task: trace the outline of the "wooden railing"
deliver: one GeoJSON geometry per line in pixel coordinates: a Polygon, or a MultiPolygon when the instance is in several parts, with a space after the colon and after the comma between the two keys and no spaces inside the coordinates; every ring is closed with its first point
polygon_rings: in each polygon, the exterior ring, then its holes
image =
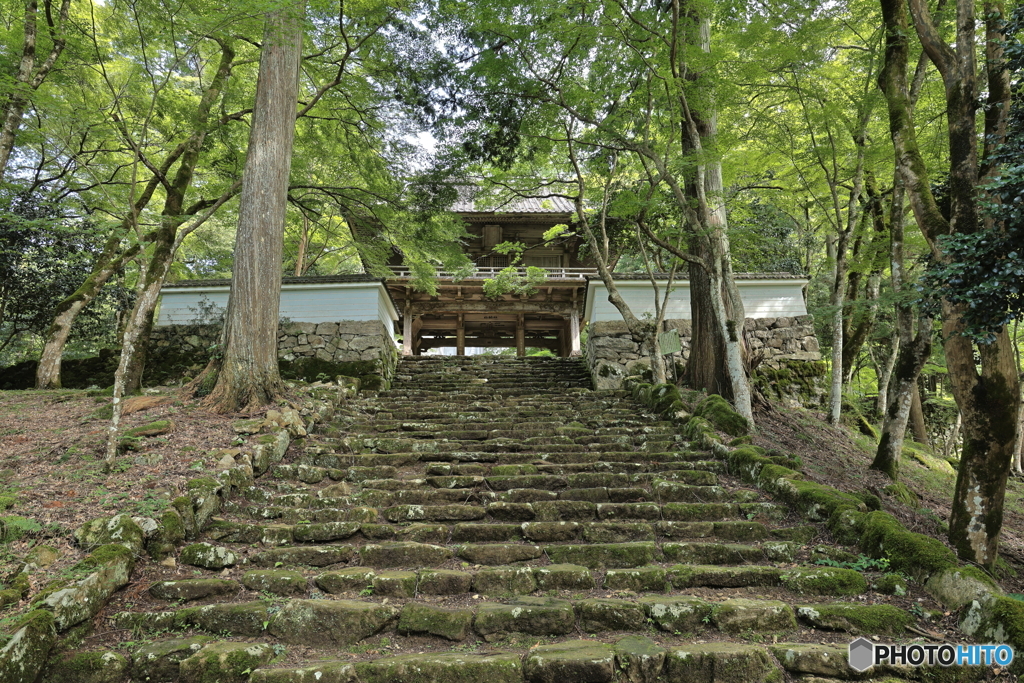
{"type": "MultiPolygon", "coordinates": [[[[468,274],[439,271],[435,274],[438,279],[465,280],[482,280],[496,277],[499,273],[506,269],[493,267],[476,267],[468,274]]],[[[536,267],[546,272],[548,278],[554,280],[583,280],[588,276],[597,276],[597,268],[546,268],[536,267]]],[[[412,277],[410,269],[403,266],[389,266],[391,271],[396,279],[408,279],[412,277]]],[[[518,275],[525,277],[527,273],[525,266],[516,269],[518,275]]]]}

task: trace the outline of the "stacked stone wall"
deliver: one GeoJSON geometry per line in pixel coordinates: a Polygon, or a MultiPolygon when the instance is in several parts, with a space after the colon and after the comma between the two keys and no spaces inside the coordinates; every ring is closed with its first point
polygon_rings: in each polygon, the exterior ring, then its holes
{"type": "MultiPolygon", "coordinates": [[[[311,379],[320,374],[342,374],[361,377],[369,389],[389,384],[393,376],[399,353],[396,343],[380,321],[349,321],[323,323],[287,322],[280,325],[278,337],[278,355],[283,372],[287,369],[295,376],[311,379]],[[379,381],[370,380],[371,375],[378,377],[379,381]]],[[[154,328],[150,336],[148,366],[161,365],[178,367],[205,364],[220,342],[222,328],[218,324],[165,326],[154,328]]]]}
{"type": "MultiPolygon", "coordinates": [[[[803,315],[791,317],[746,319],[744,326],[744,333],[751,356],[764,371],[781,371],[794,368],[801,377],[819,376],[821,356],[813,325],[813,315],[803,315]],[[803,372],[805,363],[814,363],[813,369],[809,366],[803,372]]],[[[601,321],[589,324],[586,351],[588,363],[596,388],[603,390],[618,390],[627,376],[645,376],[650,374],[650,351],[646,344],[642,346],[633,340],[623,321],[601,321]]],[[[689,359],[692,326],[690,320],[666,320],[665,325],[666,330],[676,329],[680,337],[681,351],[667,359],[681,370],[689,359]]]]}

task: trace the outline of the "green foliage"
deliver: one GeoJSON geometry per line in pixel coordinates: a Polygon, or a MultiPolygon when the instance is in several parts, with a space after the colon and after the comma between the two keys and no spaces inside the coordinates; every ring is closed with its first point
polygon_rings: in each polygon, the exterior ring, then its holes
{"type": "Polygon", "coordinates": [[[851,569],[859,571],[875,571],[886,572],[889,568],[889,560],[885,558],[871,558],[861,554],[856,560],[850,561],[838,561],[826,558],[819,558],[813,563],[821,565],[851,569]]]}

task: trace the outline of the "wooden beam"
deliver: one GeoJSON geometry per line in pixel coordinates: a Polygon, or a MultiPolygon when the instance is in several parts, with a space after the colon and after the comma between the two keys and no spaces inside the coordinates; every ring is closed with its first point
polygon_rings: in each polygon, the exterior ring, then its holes
{"type": "Polygon", "coordinates": [[[578,312],[574,306],[569,317],[569,357],[577,357],[581,355],[580,326],[580,317],[578,312]]]}
{"type": "Polygon", "coordinates": [[[458,317],[456,334],[457,333],[456,353],[461,356],[465,355],[465,333],[464,316],[460,313],[458,317]]]}
{"type": "Polygon", "coordinates": [[[525,315],[520,313],[517,321],[516,334],[516,342],[517,356],[522,357],[526,356],[525,333],[525,315]]]}
{"type": "Polygon", "coordinates": [[[403,320],[403,355],[408,356],[413,355],[413,322],[411,313],[407,306],[403,320]]]}
{"type": "Polygon", "coordinates": [[[518,313],[522,312],[533,313],[546,313],[563,316],[568,315],[574,305],[569,302],[499,301],[423,301],[417,300],[411,302],[412,309],[416,315],[445,312],[454,314],[459,312],[486,313],[492,312],[503,313],[518,313]]]}

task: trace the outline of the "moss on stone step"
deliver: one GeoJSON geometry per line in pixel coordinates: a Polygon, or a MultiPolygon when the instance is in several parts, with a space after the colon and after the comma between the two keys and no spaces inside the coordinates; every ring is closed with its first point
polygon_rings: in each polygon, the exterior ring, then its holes
{"type": "Polygon", "coordinates": [[[419,581],[418,592],[427,595],[456,595],[468,592],[472,587],[473,575],[468,572],[445,570],[421,570],[419,574],[419,581]]]}
{"type": "Polygon", "coordinates": [[[158,599],[170,601],[188,601],[238,593],[239,585],[234,581],[226,579],[184,579],[173,581],[163,581],[154,583],[149,590],[150,595],[158,599]]]}
{"type": "Polygon", "coordinates": [[[557,545],[545,546],[545,550],[553,563],[561,563],[578,564],[592,569],[607,568],[640,567],[662,559],[661,551],[656,543],[638,542],[636,543],[606,544],[574,545],[557,545]]]}
{"type": "Polygon", "coordinates": [[[393,607],[376,603],[351,600],[291,600],[284,606],[268,626],[268,631],[284,643],[312,646],[331,646],[352,644],[380,632],[398,617],[398,610],[393,607]]]}
{"type": "Polygon", "coordinates": [[[570,564],[554,564],[546,566],[534,568],[533,573],[539,590],[589,590],[595,588],[595,582],[590,570],[582,566],[570,564]]]}
{"type": "Polygon", "coordinates": [[[575,614],[571,602],[550,598],[520,597],[507,604],[493,603],[480,603],[474,621],[474,629],[490,643],[509,633],[522,633],[541,636],[553,636],[569,634],[575,627],[575,614]]]}
{"type": "Polygon", "coordinates": [[[307,580],[305,576],[297,571],[283,570],[251,570],[244,574],[241,581],[244,586],[250,590],[284,596],[301,595],[307,593],[307,580]]]}
{"type": "Polygon", "coordinates": [[[851,569],[839,568],[805,568],[785,571],[781,574],[780,579],[783,586],[797,593],[840,596],[857,595],[867,591],[867,581],[861,573],[851,569]]]}
{"type": "Polygon", "coordinates": [[[507,653],[447,653],[443,654],[417,654],[383,658],[368,662],[358,662],[355,666],[360,683],[470,683],[523,683],[523,669],[520,655],[507,653]]]}
{"type": "Polygon", "coordinates": [[[200,567],[211,570],[218,570],[235,565],[238,561],[236,554],[227,548],[203,542],[204,543],[194,543],[184,547],[179,555],[179,561],[184,564],[200,567]]]}
{"type": "Polygon", "coordinates": [[[533,569],[529,567],[499,567],[480,569],[473,578],[473,590],[481,594],[494,596],[523,595],[531,593],[537,588],[537,584],[533,569]]]}
{"type": "Polygon", "coordinates": [[[727,643],[710,643],[684,646],[670,649],[667,655],[662,676],[665,683],[781,683],[784,675],[765,649],[754,645],[727,643]]]}
{"type": "Polygon", "coordinates": [[[193,636],[193,637],[164,640],[144,645],[136,650],[132,659],[131,674],[133,680],[160,682],[178,680],[180,662],[198,652],[206,645],[215,641],[211,636],[193,636]]]}
{"type": "Polygon", "coordinates": [[[584,599],[575,603],[575,609],[578,616],[581,630],[585,633],[594,633],[604,631],[634,631],[642,629],[646,619],[643,606],[631,601],[605,598],[584,599]]]}
{"type": "Polygon", "coordinates": [[[129,660],[119,653],[108,651],[95,651],[93,652],[81,652],[66,658],[60,658],[49,662],[40,683],[122,683],[129,672],[129,660]]]}
{"type": "Polygon", "coordinates": [[[245,683],[249,678],[251,671],[268,662],[274,655],[270,644],[256,643],[219,642],[209,644],[192,656],[179,662],[179,674],[181,683],[245,683]]]}
{"type": "Polygon", "coordinates": [[[795,609],[798,616],[816,628],[830,630],[845,631],[856,634],[881,635],[901,635],[909,625],[917,619],[908,612],[892,605],[864,605],[852,603],[801,604],[795,609]]]}
{"type": "Polygon", "coordinates": [[[610,683],[614,680],[615,668],[615,650],[610,646],[600,642],[590,641],[566,641],[534,647],[525,658],[524,665],[525,679],[531,683],[564,683],[568,681],[595,683],[610,683]]]}
{"type": "Polygon", "coordinates": [[[318,575],[314,580],[317,587],[326,593],[334,594],[352,591],[358,592],[372,586],[375,575],[374,570],[363,567],[354,567],[333,571],[329,571],[318,575]]]}
{"type": "Polygon", "coordinates": [[[437,636],[453,641],[461,641],[466,639],[470,632],[473,619],[473,612],[469,609],[446,609],[433,605],[421,603],[408,603],[403,607],[398,624],[398,633],[403,634],[425,634],[437,636]]]}
{"type": "Polygon", "coordinates": [[[755,600],[740,598],[733,598],[716,604],[712,611],[712,620],[717,628],[723,632],[735,635],[749,631],[764,632],[773,632],[796,630],[796,620],[792,607],[785,602],[770,600],[755,600]]]}

